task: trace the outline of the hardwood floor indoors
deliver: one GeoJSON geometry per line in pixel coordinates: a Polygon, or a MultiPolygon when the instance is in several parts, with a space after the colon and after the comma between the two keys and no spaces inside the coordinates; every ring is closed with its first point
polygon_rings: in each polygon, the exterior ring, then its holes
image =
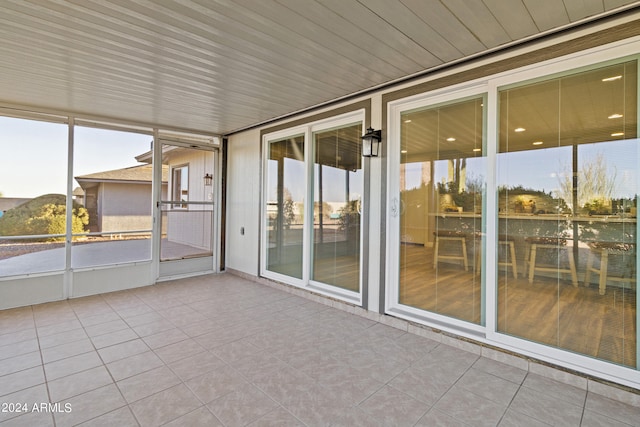
{"type": "MultiPolygon", "coordinates": [[[[599,295],[597,283],[584,287],[584,269],[578,268],[579,287],[573,287],[569,276],[560,278],[536,275],[532,285],[523,274],[524,264],[520,259],[519,272],[517,280],[508,266],[501,266],[498,275],[498,330],[503,333],[560,348],[626,366],[636,367],[636,294],[635,285],[619,283],[615,286],[608,286],[605,295],[599,295]]],[[[419,245],[401,244],[400,303],[479,324],[481,305],[481,275],[474,271],[475,257],[471,249],[469,256],[469,271],[465,271],[461,262],[439,262],[434,270],[433,249],[419,245]]]]}

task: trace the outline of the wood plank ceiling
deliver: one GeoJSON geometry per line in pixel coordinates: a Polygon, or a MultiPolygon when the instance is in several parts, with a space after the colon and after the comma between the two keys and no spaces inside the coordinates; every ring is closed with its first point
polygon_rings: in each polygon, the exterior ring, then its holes
{"type": "Polygon", "coordinates": [[[0,104],[32,106],[163,126],[224,134],[408,76],[509,44],[640,6],[640,1],[613,0],[215,0],[1,0],[0,15],[0,104]]]}

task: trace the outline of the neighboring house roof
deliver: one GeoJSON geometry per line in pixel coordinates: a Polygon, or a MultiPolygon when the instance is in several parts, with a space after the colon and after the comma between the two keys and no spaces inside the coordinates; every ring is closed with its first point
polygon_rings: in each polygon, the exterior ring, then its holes
{"type": "MultiPolygon", "coordinates": [[[[152,182],[152,165],[145,164],[143,165],[135,166],[126,168],[99,172],[91,174],[74,177],[83,188],[85,183],[106,182],[148,183],[152,182]]],[[[163,164],[162,169],[162,181],[167,183],[169,167],[163,164]]]]}

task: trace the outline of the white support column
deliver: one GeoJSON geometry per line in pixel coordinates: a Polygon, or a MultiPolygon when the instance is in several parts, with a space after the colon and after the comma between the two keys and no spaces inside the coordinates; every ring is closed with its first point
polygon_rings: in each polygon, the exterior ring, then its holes
{"type": "MultiPolygon", "coordinates": [[[[388,145],[388,136],[383,135],[382,148],[379,158],[370,158],[369,165],[369,198],[368,202],[369,210],[369,215],[368,242],[368,248],[364,248],[368,253],[369,264],[368,269],[368,283],[367,306],[369,311],[378,312],[384,312],[384,306],[380,302],[382,294],[381,268],[380,270],[381,256],[381,224],[383,219],[382,206],[382,198],[387,195],[383,188],[383,183],[382,179],[383,163],[387,161],[387,156],[385,150],[388,145]]],[[[371,121],[370,126],[375,129],[382,129],[382,94],[377,94],[371,97],[371,121]]]]}
{"type": "Polygon", "coordinates": [[[63,298],[67,299],[73,296],[73,274],[71,262],[72,251],[73,215],[73,186],[74,176],[73,172],[74,158],[74,118],[69,116],[68,127],[68,138],[67,171],[66,206],[65,250],[65,264],[63,288],[63,298]]]}
{"type": "Polygon", "coordinates": [[[152,188],[152,210],[153,214],[152,235],[152,278],[151,282],[154,283],[159,279],[160,248],[162,233],[162,213],[160,203],[162,196],[162,146],[158,134],[158,129],[154,127],[153,132],[152,169],[153,171],[152,188]]]}

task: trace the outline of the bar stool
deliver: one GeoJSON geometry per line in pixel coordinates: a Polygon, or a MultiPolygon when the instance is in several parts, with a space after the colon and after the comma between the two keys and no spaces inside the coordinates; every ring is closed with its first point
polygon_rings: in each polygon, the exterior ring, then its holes
{"type": "Polygon", "coordinates": [[[529,246],[529,258],[528,262],[529,272],[529,283],[533,283],[535,272],[538,271],[560,273],[568,273],[571,275],[572,283],[574,287],[578,286],[577,272],[576,271],[575,262],[571,251],[566,250],[569,268],[565,268],[542,266],[537,266],[536,263],[537,253],[539,249],[552,250],[557,250],[559,255],[562,251],[563,247],[565,247],[567,242],[566,238],[550,237],[528,237],[525,240],[529,246]]]}
{"type": "Polygon", "coordinates": [[[593,242],[588,244],[590,249],[587,262],[584,282],[586,287],[590,286],[591,273],[594,272],[599,275],[599,294],[604,295],[606,291],[606,287],[607,281],[612,281],[636,283],[635,278],[631,277],[633,273],[628,277],[608,276],[609,259],[609,255],[631,255],[635,254],[635,245],[627,243],[609,242],[593,242]],[[600,262],[599,269],[593,266],[596,253],[600,255],[600,262]]]}
{"type": "Polygon", "coordinates": [[[466,236],[463,232],[452,230],[439,230],[433,233],[435,237],[434,254],[434,268],[437,268],[438,262],[441,260],[458,260],[463,262],[465,271],[468,271],[467,247],[466,244],[466,236]],[[460,243],[460,252],[457,254],[440,254],[440,242],[453,242],[460,243]]]}
{"type": "MultiPolygon", "coordinates": [[[[513,237],[505,235],[499,235],[498,240],[498,245],[506,245],[509,251],[506,260],[502,261],[498,261],[498,266],[510,266],[512,269],[513,275],[517,280],[518,274],[518,270],[515,252],[515,240],[513,237]]],[[[481,244],[476,251],[476,257],[475,261],[476,265],[475,270],[475,274],[478,274],[480,270],[479,266],[480,266],[482,255],[481,248],[481,244]]],[[[475,239],[480,239],[482,235],[477,234],[475,239]]]]}
{"type": "Polygon", "coordinates": [[[512,268],[513,275],[517,280],[518,274],[518,270],[516,258],[515,247],[515,241],[514,237],[506,235],[498,235],[498,244],[506,246],[508,248],[509,252],[505,261],[498,261],[498,266],[507,266],[512,268]]]}

